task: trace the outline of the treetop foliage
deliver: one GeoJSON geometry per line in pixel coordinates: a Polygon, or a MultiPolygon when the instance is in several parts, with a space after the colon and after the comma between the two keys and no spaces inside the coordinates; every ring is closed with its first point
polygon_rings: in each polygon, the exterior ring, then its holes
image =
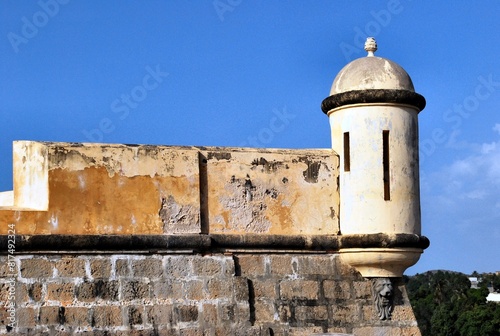
{"type": "Polygon", "coordinates": [[[431,271],[409,277],[404,276],[409,297],[421,331],[423,336],[474,336],[478,335],[487,336],[500,336],[500,303],[486,302],[486,297],[489,293],[488,286],[492,286],[496,290],[500,290],[500,276],[493,274],[472,274],[480,279],[477,289],[471,288],[471,284],[467,276],[461,273],[446,271],[431,271]]]}

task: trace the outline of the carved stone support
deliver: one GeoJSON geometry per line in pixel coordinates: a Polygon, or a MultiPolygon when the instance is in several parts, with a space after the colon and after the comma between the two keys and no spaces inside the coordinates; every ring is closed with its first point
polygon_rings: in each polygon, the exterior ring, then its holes
{"type": "Polygon", "coordinates": [[[379,319],[382,320],[390,320],[392,315],[393,308],[394,308],[393,304],[394,290],[393,285],[390,278],[375,278],[371,280],[372,282],[372,293],[374,301],[375,310],[379,319]]]}

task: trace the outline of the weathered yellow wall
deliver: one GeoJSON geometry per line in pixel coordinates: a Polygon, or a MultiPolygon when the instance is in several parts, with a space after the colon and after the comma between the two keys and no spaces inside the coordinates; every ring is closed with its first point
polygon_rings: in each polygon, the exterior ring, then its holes
{"type": "MultiPolygon", "coordinates": [[[[94,144],[23,142],[14,143],[14,161],[15,172],[13,200],[6,196],[0,198],[0,223],[15,224],[17,234],[176,234],[211,233],[237,234],[244,233],[280,234],[337,234],[339,230],[338,214],[339,202],[337,183],[338,157],[330,150],[264,150],[233,148],[212,148],[94,144]],[[30,184],[37,190],[38,198],[34,196],[30,184]]],[[[7,234],[8,225],[0,225],[0,233],[7,234]]]]}
{"type": "Polygon", "coordinates": [[[295,234],[337,234],[339,230],[338,225],[338,216],[337,159],[330,150],[317,150],[313,151],[295,150],[241,150],[220,150],[207,153],[209,226],[211,233],[242,233],[295,234]]]}

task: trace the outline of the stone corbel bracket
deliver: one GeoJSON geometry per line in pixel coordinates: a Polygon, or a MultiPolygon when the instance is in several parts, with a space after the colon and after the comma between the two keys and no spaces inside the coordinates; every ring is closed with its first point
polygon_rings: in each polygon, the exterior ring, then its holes
{"type": "Polygon", "coordinates": [[[385,278],[402,277],[405,270],[416,263],[419,259],[422,253],[430,244],[428,237],[415,234],[354,234],[342,236],[342,243],[339,250],[341,260],[356,268],[364,278],[385,278]]]}
{"type": "Polygon", "coordinates": [[[393,300],[394,294],[394,290],[392,282],[390,278],[375,278],[371,280],[372,282],[372,293],[374,301],[374,305],[377,316],[380,320],[391,320],[392,314],[394,307],[393,300]]]}

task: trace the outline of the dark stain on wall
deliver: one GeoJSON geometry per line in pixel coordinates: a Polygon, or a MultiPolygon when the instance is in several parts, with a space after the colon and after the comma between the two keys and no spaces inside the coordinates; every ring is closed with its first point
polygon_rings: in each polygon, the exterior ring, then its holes
{"type": "Polygon", "coordinates": [[[288,170],[288,166],[283,164],[283,162],[277,161],[273,161],[271,162],[262,157],[260,159],[256,159],[252,161],[252,169],[254,169],[258,167],[258,166],[262,166],[262,171],[268,173],[272,173],[283,167],[287,168],[288,170]]]}
{"type": "Polygon", "coordinates": [[[299,161],[307,164],[307,168],[303,173],[306,182],[311,183],[317,183],[318,181],[319,172],[321,167],[322,162],[320,161],[312,161],[307,157],[301,157],[300,156],[299,161]]]}

